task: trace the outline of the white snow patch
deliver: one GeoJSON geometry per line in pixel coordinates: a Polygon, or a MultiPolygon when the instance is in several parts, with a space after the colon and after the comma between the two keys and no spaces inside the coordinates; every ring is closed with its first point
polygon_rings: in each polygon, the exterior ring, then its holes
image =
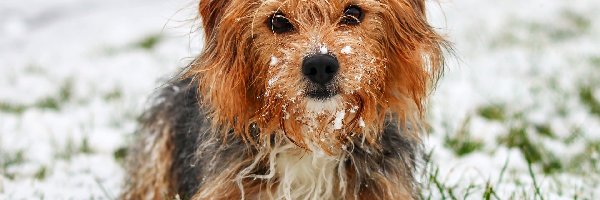
{"type": "Polygon", "coordinates": [[[271,87],[275,84],[276,80],[277,82],[279,78],[279,76],[276,76],[268,80],[268,86],[271,87]]]}
{"type": "Polygon", "coordinates": [[[352,47],[348,46],[346,46],[342,48],[341,51],[342,54],[351,54],[352,52],[352,47]]]}
{"type": "Polygon", "coordinates": [[[319,50],[321,54],[327,54],[329,52],[327,47],[324,45],[322,45],[319,50]]]}
{"type": "Polygon", "coordinates": [[[359,108],[358,106],[352,106],[350,110],[350,113],[356,113],[359,108]]]}
{"type": "Polygon", "coordinates": [[[365,127],[366,125],[362,117],[360,117],[358,122],[360,127],[365,127]]]}
{"type": "Polygon", "coordinates": [[[346,114],[344,110],[343,110],[336,112],[336,118],[334,120],[334,124],[333,126],[334,130],[337,130],[342,128],[343,124],[343,120],[346,114]]]}
{"type": "Polygon", "coordinates": [[[269,65],[272,66],[276,66],[279,62],[278,58],[274,56],[271,56],[271,57],[269,65]]]}

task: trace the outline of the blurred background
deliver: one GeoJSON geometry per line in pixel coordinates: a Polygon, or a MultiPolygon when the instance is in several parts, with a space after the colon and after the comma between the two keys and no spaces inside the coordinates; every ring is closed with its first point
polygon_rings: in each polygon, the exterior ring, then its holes
{"type": "MultiPolygon", "coordinates": [[[[431,128],[429,135],[425,136],[427,162],[423,163],[424,172],[420,178],[424,188],[421,195],[425,199],[600,199],[600,46],[600,1],[588,0],[501,0],[430,0],[428,4],[429,21],[454,44],[455,54],[448,56],[448,67],[430,101],[427,115],[431,128]]],[[[0,199],[113,199],[118,195],[123,174],[122,163],[137,123],[136,118],[146,106],[147,98],[167,79],[191,60],[202,47],[196,11],[196,0],[163,0],[1,0],[0,5],[0,199]]]]}

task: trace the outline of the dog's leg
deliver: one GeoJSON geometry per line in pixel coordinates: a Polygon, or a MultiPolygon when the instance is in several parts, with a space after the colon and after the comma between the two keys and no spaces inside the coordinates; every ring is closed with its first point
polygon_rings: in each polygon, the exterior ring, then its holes
{"type": "Polygon", "coordinates": [[[169,199],[173,198],[173,178],[171,174],[172,155],[173,147],[171,139],[171,129],[169,125],[158,123],[149,128],[148,135],[144,135],[129,151],[132,155],[128,156],[126,171],[130,175],[123,193],[120,199],[169,199]]]}

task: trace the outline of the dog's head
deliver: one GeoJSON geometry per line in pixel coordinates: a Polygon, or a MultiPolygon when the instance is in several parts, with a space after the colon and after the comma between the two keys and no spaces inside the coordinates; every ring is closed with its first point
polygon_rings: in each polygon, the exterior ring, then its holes
{"type": "Polygon", "coordinates": [[[207,106],[215,125],[233,129],[247,139],[256,138],[251,133],[249,126],[256,126],[264,136],[281,133],[299,146],[310,149],[317,148],[330,153],[355,136],[364,137],[365,141],[375,143],[384,125],[384,119],[394,119],[401,123],[409,123],[415,133],[423,115],[423,104],[431,84],[441,74],[443,40],[426,21],[424,0],[201,0],[199,5],[205,36],[204,52],[191,66],[186,75],[198,79],[202,103],[207,106]]]}

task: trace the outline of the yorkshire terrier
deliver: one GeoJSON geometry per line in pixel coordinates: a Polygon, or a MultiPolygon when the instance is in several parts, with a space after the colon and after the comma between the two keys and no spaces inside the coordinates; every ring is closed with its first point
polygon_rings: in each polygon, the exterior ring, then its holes
{"type": "Polygon", "coordinates": [[[424,116],[426,99],[443,70],[443,53],[447,43],[426,21],[424,0],[200,0],[199,5],[205,39],[202,53],[181,73],[161,91],[152,107],[143,115],[139,141],[131,148],[127,163],[127,177],[121,199],[394,199],[418,199],[420,185],[415,177],[422,145],[420,137],[426,130],[424,116]]]}

